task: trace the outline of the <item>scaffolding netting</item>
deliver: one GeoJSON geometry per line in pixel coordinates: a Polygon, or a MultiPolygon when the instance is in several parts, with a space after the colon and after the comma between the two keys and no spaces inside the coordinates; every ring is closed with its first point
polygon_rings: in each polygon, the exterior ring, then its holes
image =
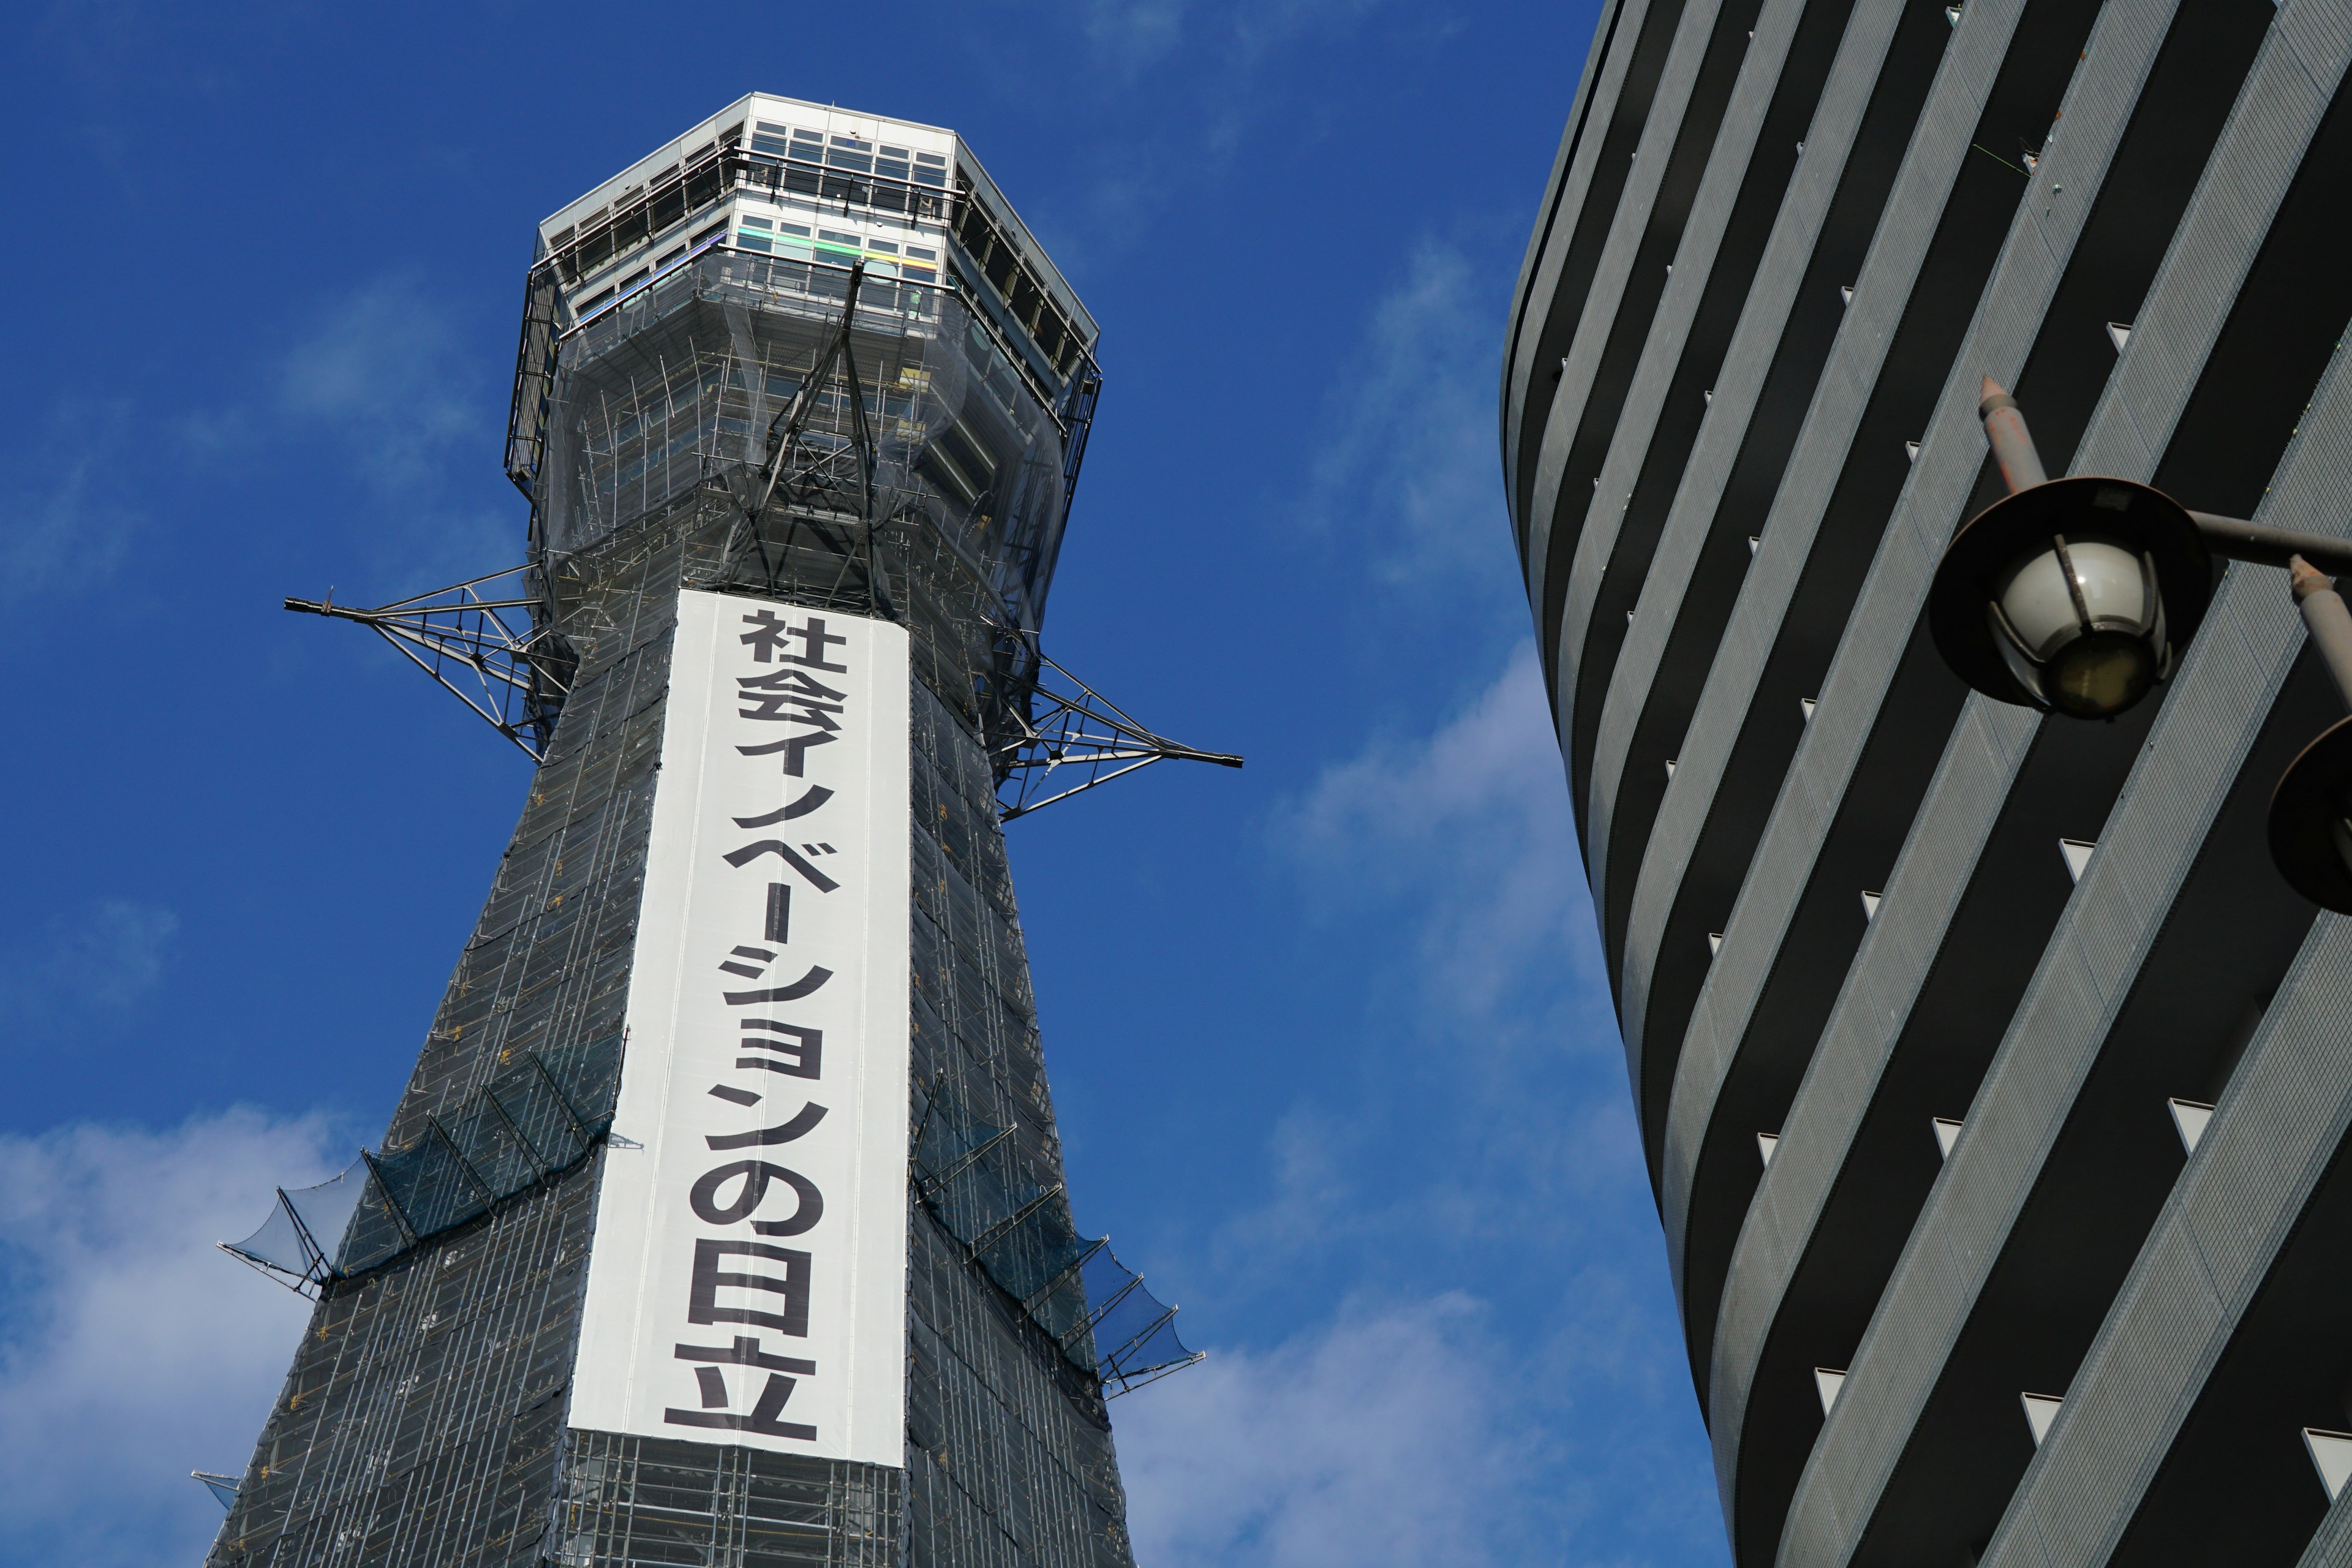
{"type": "Polygon", "coordinates": [[[239,1242],[220,1244],[230,1253],[306,1292],[382,1266],[422,1241],[466,1224],[492,1206],[580,1163],[607,1133],[617,1089],[621,1040],[617,1037],[584,1046],[515,1053],[520,1059],[466,1100],[454,1116],[426,1116],[424,1134],[403,1146],[362,1153],[341,1174],[315,1187],[279,1191],[270,1215],[254,1234],[239,1242]]]}
{"type": "Polygon", "coordinates": [[[1109,1248],[1108,1237],[1084,1237],[1076,1229],[1063,1185],[1039,1184],[1027,1173],[1012,1130],[977,1121],[946,1084],[938,1084],[930,1090],[916,1141],[911,1175],[919,1199],[996,1285],[1015,1300],[1074,1366],[1098,1378],[1111,1398],[1202,1359],[1183,1346],[1174,1329],[1175,1309],[1159,1301],[1109,1248]]]}
{"type": "MultiPolygon", "coordinates": [[[[776,416],[793,403],[850,300],[849,269],[715,249],[564,334],[562,361],[572,373],[549,400],[536,521],[544,551],[556,557],[579,552],[704,485],[760,472],[776,416]]],[[[1004,620],[1033,636],[1040,625],[1066,522],[1070,479],[1066,429],[980,313],[952,289],[866,280],[852,311],[855,348],[884,522],[931,528],[982,569],[1004,620]]],[[[830,385],[812,389],[822,419],[806,435],[812,443],[851,444],[842,389],[830,385]]]]}
{"type": "Polygon", "coordinates": [[[534,637],[562,639],[561,704],[531,707],[539,766],[509,848],[381,1150],[326,1194],[285,1194],[239,1254],[320,1298],[212,1557],[214,1568],[681,1563],[819,1568],[1133,1568],[1105,1398],[1187,1363],[1168,1312],[1102,1244],[1074,1230],[996,795],[1012,744],[1033,731],[1036,635],[1092,402],[1092,367],[1065,389],[1040,389],[952,295],[870,287],[846,310],[847,276],[706,251],[555,340],[552,314],[526,329],[534,418],[518,429],[535,503],[530,570],[534,637]],[[570,1428],[567,1394],[578,1351],[579,1281],[594,1237],[595,1146],[607,1141],[662,732],[677,594],[692,587],[903,619],[913,645],[910,1053],[919,1088],[908,1112],[920,1156],[909,1173],[905,1462],[892,1467],[570,1428]],[[611,1037],[599,1066],[568,1047],[611,1037]]]}

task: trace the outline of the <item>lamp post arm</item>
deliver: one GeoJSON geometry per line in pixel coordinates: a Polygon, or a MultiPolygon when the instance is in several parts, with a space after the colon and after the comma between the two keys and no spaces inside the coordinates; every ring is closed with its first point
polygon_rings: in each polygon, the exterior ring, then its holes
{"type": "Polygon", "coordinates": [[[2252,563],[2288,568],[2298,555],[2323,572],[2332,574],[2352,574],[2352,541],[2262,525],[2243,520],[2190,510],[2189,515],[2208,549],[2218,555],[2252,563]]]}
{"type": "Polygon", "coordinates": [[[2016,400],[1989,376],[1983,379],[1979,414],[2005,485],[2011,495],[2047,481],[2047,476],[2016,400]]]}
{"type": "Polygon", "coordinates": [[[2352,611],[2348,611],[2332,579],[2298,555],[2289,562],[2292,588],[2314,647],[2319,651],[2342,698],[2352,708],[2352,611]]]}

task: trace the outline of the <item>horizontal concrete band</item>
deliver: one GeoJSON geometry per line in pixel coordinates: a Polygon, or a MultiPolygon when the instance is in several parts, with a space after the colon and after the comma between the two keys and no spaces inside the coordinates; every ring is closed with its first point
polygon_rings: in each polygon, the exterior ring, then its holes
{"type": "Polygon", "coordinates": [[[1780,1544],[1780,1561],[1828,1567],[1849,1560],[1992,1265],[2148,952],[2296,651],[2292,612],[2276,593],[2250,595],[2232,583],[2208,617],[2205,646],[2165,703],[2154,747],[2142,760],[1968,1116],[1969,1126],[1916,1224],[1804,1472],[1780,1544]]]}
{"type": "MultiPolygon", "coordinates": [[[[2174,0],[2118,0],[2106,7],[2090,59],[2065,102],[2069,130],[2061,180],[2082,194],[2063,204],[2022,203],[1984,293],[2001,308],[1979,311],[1949,371],[1904,492],[1841,643],[1699,998],[1680,1056],[1667,1134],[1664,1206],[1670,1258],[1681,1258],[1690,1180],[1723,1075],[1727,1071],[1848,782],[1871,736],[1945,544],[1963,519],[1985,455],[1977,408],[1985,374],[2012,384],[2030,351],[2148,65],[2163,38],[2174,0]]],[[[1941,813],[1922,811],[1922,828],[1941,830],[1941,813]]],[[[1882,927],[1874,921],[1865,951],[1882,927]]]]}
{"type": "Polygon", "coordinates": [[[2347,1489],[2344,1495],[2336,1499],[2325,1521],[2298,1563],[2296,1568],[2352,1568],[2352,1489],[2347,1489]]]}
{"type": "MultiPolygon", "coordinates": [[[[1571,733],[1567,706],[1574,700],[1595,596],[1618,536],[1618,524],[1649,449],[1664,398],[1675,377],[1732,213],[1748,181],[1781,183],[1788,174],[1775,148],[1759,159],[1756,137],[1773,101],[1789,47],[1806,9],[1806,0],[1767,0],[1723,120],[1676,254],[1671,279],[1659,306],[1596,485],[1589,498],[1565,497],[1567,510],[1583,510],[1567,594],[1558,623],[1538,627],[1556,647],[1562,735],[1571,733]]],[[[1559,465],[1574,435],[1572,428],[1557,427],[1546,433],[1546,454],[1552,463],[1537,486],[1535,512],[1548,519],[1561,506],[1559,465]]]]}
{"type": "MultiPolygon", "coordinates": [[[[1612,0],[1601,19],[1570,124],[1570,141],[1548,234],[1528,285],[1528,300],[1512,362],[1505,368],[1509,385],[1503,409],[1507,494],[1515,507],[1527,487],[1519,469],[1522,436],[1531,395],[1549,400],[1550,369],[1541,346],[1555,320],[1563,310],[1581,314],[1581,299],[1565,302],[1558,299],[1562,271],[1585,211],[1606,129],[1616,110],[1641,26],[1654,0],[1612,0]]],[[[1522,533],[1532,520],[1523,516],[1517,519],[1522,533]]]]}
{"type": "MultiPolygon", "coordinates": [[[[1517,509],[1517,436],[1524,381],[1521,348],[1539,335],[1543,312],[1534,287],[1567,195],[1569,170],[1591,108],[1594,83],[1622,0],[1604,0],[1540,204],[1542,220],[1532,229],[1512,297],[1509,331],[1499,370],[1498,436],[1507,505],[1517,509]]],[[[1517,532],[1524,536],[1527,520],[1514,515],[1517,532]]]]}
{"type": "MultiPolygon", "coordinates": [[[[1611,824],[1633,736],[1852,148],[1899,8],[1862,0],[1838,52],[1613,668],[1597,736],[1584,841],[1596,901],[1613,878],[1638,877],[1621,970],[1624,1029],[1636,1085],[1652,973],[1669,916],[2023,0],[1975,0],[1957,32],[1884,212],[1646,845],[1611,865],[1611,824]]],[[[2238,758],[2263,720],[2300,635],[2275,586],[2231,578],[2158,718],[2156,740],[2135,773],[1970,1111],[1808,1464],[1780,1543],[1781,1561],[1809,1564],[1851,1560],[2015,1219],[2209,827],[2233,765],[2214,781],[2216,756],[2238,758]]],[[[1893,682],[1937,556],[1965,508],[1981,455],[1975,378],[2014,375],[2031,347],[2172,12],[2170,0],[2112,0],[2065,101],[2066,137],[2044,150],[2049,199],[2022,208],[1937,403],[1682,1038],[1664,1134],[1661,1200],[1678,1291],[1683,1286],[1693,1184],[1719,1096],[1893,682]]],[[[1687,102],[1717,6],[1689,0],[1641,130],[1633,168],[1606,214],[1583,212],[1647,0],[1613,0],[1597,34],[1522,272],[1506,365],[1501,436],[1533,608],[1540,619],[1555,518],[1580,515],[1566,601],[1553,625],[1563,735],[1617,523],[1646,455],[1734,203],[1747,179],[1765,177],[1752,132],[1769,105],[1803,0],[1768,0],[1676,252],[1604,460],[1600,483],[1581,506],[1558,493],[1687,102]],[[1576,318],[1534,472],[1518,469],[1530,389],[1556,357],[1535,353],[1571,310],[1576,318]],[[1556,298],[1572,237],[1605,217],[1609,235],[1574,300],[1556,298]]],[[[2250,1110],[2218,1116],[2079,1374],[1987,1561],[2046,1563],[2104,1562],[2305,1197],[2352,1100],[2304,1109],[2258,1191],[2199,1194],[2271,1113],[2250,1110]]],[[[1880,1075],[1937,962],[1978,858],[2009,796],[2040,721],[2022,710],[1971,699],[1948,746],[1783,1125],[1726,1278],[1707,1371],[1716,1462],[1728,1520],[1736,1493],[1749,1390],[1782,1300],[1843,1169],[1880,1075]]],[[[2076,470],[2152,476],[2314,127],[2352,55],[2352,0],[2289,0],[2173,243],[2072,467],[2076,470]]],[[[2336,531],[2317,497],[2342,495],[2347,477],[2313,454],[2321,430],[2337,450],[2352,450],[2352,405],[2333,371],[2263,515],[2300,527],[2336,531]]],[[[2266,1104],[2265,1062],[2288,1063],[2310,1019],[2338,1006],[2306,952],[2224,1104],[2266,1104]]],[[[2352,1515],[2336,1508],[2305,1552],[2305,1563],[2352,1563],[2352,1515]]]]}
{"type": "Polygon", "coordinates": [[[1594,758],[1585,845],[1588,877],[1598,900],[1605,898],[1612,875],[1631,876],[1635,868],[1610,867],[1607,849],[1616,781],[1635,719],[1664,647],[1691,563],[1714,515],[1851,147],[1884,51],[1902,11],[1901,0],[1862,0],[1853,14],[1759,269],[1688,463],[1612,680],[1594,758]]]}
{"type": "MultiPolygon", "coordinates": [[[[1975,407],[1982,374],[2014,384],[2175,8],[2171,0],[2108,5],[2063,110],[2069,135],[2051,165],[2053,179],[2082,190],[2081,202],[2023,206],[1986,291],[2002,308],[1981,312],[1954,365],[1903,500],[1851,620],[1683,1045],[1668,1134],[1665,1210],[1671,1257],[1681,1259],[1690,1184],[1720,1085],[1747,1034],[1755,1005],[1901,659],[1945,541],[1960,521],[1984,453],[1975,407]]],[[[2032,712],[1974,697],[1963,710],[1842,990],[1764,1175],[1724,1287],[1711,1377],[1711,1426],[1719,1479],[1728,1498],[1735,1479],[1749,1381],[1786,1289],[1924,980],[1941,957],[1950,921],[2041,720],[2032,712]]],[[[2084,434],[2077,470],[2149,478],[2156,462],[2137,425],[2111,405],[2111,416],[2084,434]]],[[[2165,377],[2163,391],[2141,405],[2167,431],[2195,383],[2153,357],[2117,374],[2165,377]]],[[[2202,325],[2209,342],[2228,303],[2221,298],[2202,325]]]]}
{"type": "Polygon", "coordinates": [[[2111,1557],[2200,1388],[2218,1363],[2352,1123],[2352,921],[2318,921],[2133,1269],[1982,1561],[1987,1568],[2097,1568],[2111,1557]]]}
{"type": "Polygon", "coordinates": [[[1791,1276],[1801,1258],[1919,988],[1937,958],[1940,941],[1994,819],[2041,721],[2030,711],[1976,697],[1964,710],[1880,909],[1848,974],[1745,1222],[1725,1281],[1711,1361],[1710,1430],[1718,1481],[1727,1515],[1737,1497],[1750,1385],[1791,1276]]]}
{"type": "MultiPolygon", "coordinates": [[[[2231,573],[2160,710],[2152,733],[1969,1114],[1969,1132],[1954,1151],[1905,1250],[1800,1484],[1780,1547],[1780,1561],[1832,1566],[1850,1560],[1989,1274],[2141,968],[2303,641],[2299,621],[2273,574],[2231,573]]],[[[2159,276],[2153,321],[2175,307],[2195,321],[2197,295],[2231,296],[2331,93],[2305,68],[2317,11],[2326,10],[2339,62],[2352,30],[2344,0],[2328,0],[2268,41],[2159,276]]],[[[2339,454],[2352,450],[2352,377],[2332,365],[2261,510],[2263,520],[2340,534],[2347,522],[2335,504],[2346,483],[2339,454]]],[[[2113,382],[2095,423],[2155,413],[2150,398],[2177,399],[2161,374],[2113,382]]],[[[2162,331],[2151,340],[2153,357],[2181,361],[2197,352],[2196,334],[2168,349],[2162,331]]]]}
{"type": "MultiPolygon", "coordinates": [[[[1715,660],[1713,680],[1741,656],[1738,638],[1714,626],[1691,626],[1685,592],[1699,552],[1709,546],[1727,484],[1751,458],[1741,455],[1762,389],[1776,374],[1782,356],[1830,353],[1830,345],[1793,347],[1789,338],[1798,287],[1819,283],[1814,256],[1843,170],[1831,167],[1851,151],[1879,79],[1892,19],[1865,4],[1851,15],[1806,139],[1798,174],[1782,205],[1725,363],[1716,375],[1717,392],[1643,586],[1634,622],[1608,679],[1591,763],[1592,849],[1608,857],[1600,889],[1617,936],[1612,958],[1621,961],[1621,1007],[1631,1065],[1642,1089],[1654,1165],[1662,1160],[1658,1124],[1673,1065],[1653,1066],[1647,1055],[1660,1047],[1648,1020],[1648,984],[1657,936],[1631,889],[1617,889],[1654,857],[1686,867],[1694,843],[1678,839],[1675,801],[1716,781],[1688,778],[1680,763],[1660,792],[1656,780],[1643,786],[1645,822],[1647,845],[1625,837],[1615,818],[1627,748],[1644,709],[1660,699],[1653,682],[1666,649],[1690,644],[1678,657],[1715,660]]],[[[1732,588],[1734,622],[1759,588],[1759,561],[1748,561],[1732,588]]],[[[1890,159],[1906,136],[1911,104],[1873,133],[1897,142],[1876,153],[1890,159]]],[[[1687,731],[1674,750],[1691,755],[1687,731]]],[[[1664,699],[1679,705],[1691,698],[1679,693],[1664,699]]],[[[1643,767],[1655,766],[1655,755],[1644,752],[1643,767]]]]}
{"type": "Polygon", "coordinates": [[[1542,617],[1562,466],[1582,418],[1637,256],[1643,243],[1699,70],[1719,13],[1719,0],[1685,0],[1676,33],[1605,243],[1588,289],[1546,414],[1528,519],[1526,574],[1532,613],[1542,617]]]}
{"type": "MultiPolygon", "coordinates": [[[[1651,974],[1674,901],[1750,711],[1759,681],[1772,654],[1895,331],[1902,320],[1984,104],[2001,68],[2024,0],[1979,0],[1949,47],[1909,144],[1760,538],[1761,542],[1721,639],[1643,858],[1626,936],[1621,1009],[1632,1034],[1645,1031],[1651,974]]],[[[1612,709],[1602,729],[1631,741],[1632,720],[1612,709]]],[[[1605,746],[1596,766],[1622,764],[1605,746]]]]}

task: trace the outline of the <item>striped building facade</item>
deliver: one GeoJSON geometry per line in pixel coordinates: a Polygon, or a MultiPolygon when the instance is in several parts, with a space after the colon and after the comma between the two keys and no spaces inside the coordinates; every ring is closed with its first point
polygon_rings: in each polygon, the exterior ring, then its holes
{"type": "Polygon", "coordinates": [[[2352,1377],[2352,926],[2295,896],[2265,853],[2264,815],[2282,769],[2345,708],[2307,644],[2283,573],[2231,565],[2170,682],[2113,722],[2080,723],[1976,695],[1945,667],[1926,625],[1929,581],[1953,532],[2004,492],[1979,420],[1987,376],[2015,393],[2050,472],[2117,476],[2157,486],[2188,507],[2336,537],[2352,532],[2352,366],[2337,350],[2352,310],[2352,3],[2311,0],[1608,0],[1523,266],[1505,351],[1501,444],[1510,508],[1728,1535],[1742,1566],[2351,1563],[2352,1377]]]}

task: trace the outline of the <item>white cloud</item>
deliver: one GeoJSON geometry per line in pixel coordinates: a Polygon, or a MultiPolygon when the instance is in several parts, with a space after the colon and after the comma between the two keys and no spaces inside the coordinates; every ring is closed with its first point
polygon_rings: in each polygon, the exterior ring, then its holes
{"type": "Polygon", "coordinates": [[[1389,582],[1424,594],[1458,589],[1466,577],[1509,602],[1510,556],[1493,415],[1499,332],[1479,291],[1480,272],[1459,248],[1427,237],[1413,247],[1403,280],[1377,304],[1365,338],[1334,389],[1319,431],[1306,512],[1312,524],[1369,552],[1378,573],[1389,582]]]}
{"type": "Polygon", "coordinates": [[[146,520],[121,492],[123,446],[130,439],[128,409],[118,405],[63,410],[52,422],[47,439],[10,460],[9,468],[37,476],[32,484],[18,487],[0,503],[0,605],[12,605],[69,587],[87,587],[111,574],[127,554],[131,537],[146,520]]]}
{"type": "Polygon", "coordinates": [[[410,488],[433,478],[453,446],[485,441],[488,409],[479,370],[443,307],[410,279],[377,279],[332,302],[287,357],[281,371],[280,399],[289,415],[340,426],[354,447],[362,468],[382,485],[410,488]]]}
{"type": "MultiPolygon", "coordinates": [[[[1266,1142],[1267,1186],[1259,1202],[1222,1217],[1194,1265],[1231,1294],[1288,1300],[1300,1279],[1381,1268],[1402,1237],[1417,1237],[1412,1265],[1427,1277],[1518,1255],[1549,1276],[1569,1270],[1579,1258],[1609,1259],[1602,1271],[1622,1289],[1621,1245],[1639,1247],[1647,1268],[1655,1236],[1630,1106],[1609,1061],[1578,1083],[1564,1070],[1559,1040],[1522,1020],[1488,1040],[1446,1038],[1429,1026],[1400,1020],[1367,1053],[1372,1083],[1353,1094],[1294,1106],[1277,1121],[1266,1142]]],[[[1563,1329],[1561,1320],[1523,1326],[1528,1331],[1563,1329]]]]}
{"type": "Polygon", "coordinates": [[[218,1528],[222,1510],[189,1471],[242,1472],[307,1316],[307,1303],[222,1255],[212,1244],[246,1236],[266,1216],[273,1185],[297,1185],[331,1173],[331,1132],[316,1118],[288,1121],[239,1109],[163,1132],[82,1124],[35,1137],[0,1136],[0,1535],[11,1561],[77,1563],[86,1568],[198,1560],[218,1528]]]}
{"type": "MultiPolygon", "coordinates": [[[[330,300],[279,366],[274,434],[306,442],[328,439],[348,453],[349,466],[386,516],[365,526],[373,585],[350,595],[373,604],[511,564],[522,556],[525,534],[520,504],[496,474],[505,420],[499,348],[462,328],[445,304],[408,278],[388,275],[330,300]]],[[[248,429],[252,422],[234,416],[224,428],[248,429]]]]}
{"type": "Polygon", "coordinates": [[[1362,1017],[1339,1016],[1360,1072],[1300,1099],[1272,1130],[1262,1199],[1212,1227],[1193,1268],[1233,1300],[1303,1304],[1317,1293],[1475,1290],[1486,1304],[1461,1320],[1440,1313],[1344,1314],[1339,1327],[1270,1352],[1222,1356],[1116,1406],[1123,1458],[1138,1491],[1138,1544],[1160,1551],[1157,1562],[1536,1563],[1722,1561],[1711,1476],[1686,1375],[1547,705],[1532,645],[1520,643],[1491,682],[1451,711],[1424,705],[1423,729],[1378,739],[1326,770],[1275,822],[1275,839],[1314,916],[1363,952],[1362,1017]],[[1383,1415],[1424,1397],[1423,1368],[1444,1398],[1434,1426],[1406,1460],[1353,1447],[1383,1415]],[[1398,1342],[1378,1349],[1363,1326],[1377,1321],[1398,1342]]]}
{"type": "Polygon", "coordinates": [[[179,927],[178,917],[167,909],[124,900],[100,900],[73,920],[55,920],[38,947],[0,957],[0,1021],[50,1021],[76,1016],[121,1018],[161,981],[170,944],[179,927]]]}
{"type": "Polygon", "coordinates": [[[1129,79],[1177,49],[1182,42],[1185,8],[1184,0],[1078,0],[1077,10],[1082,32],[1098,64],[1106,66],[1120,79],[1129,79]]]}
{"type": "Polygon", "coordinates": [[[1425,962],[1424,999],[1474,1016],[1490,1016],[1513,988],[1532,982],[1555,995],[1572,979],[1588,994],[1601,980],[1589,895],[1582,889],[1566,785],[1534,646],[1522,640],[1489,688],[1427,736],[1376,741],[1356,758],[1328,767],[1299,804],[1277,821],[1278,837],[1311,875],[1307,883],[1338,908],[1355,907],[1367,894],[1412,906],[1414,936],[1425,962]]]}
{"type": "Polygon", "coordinates": [[[1231,19],[1234,39],[1244,63],[1259,65],[1288,45],[1302,39],[1321,39],[1343,34],[1383,6],[1384,0],[1255,0],[1234,8],[1231,19]]]}
{"type": "Polygon", "coordinates": [[[1462,1247],[1485,1241],[1570,1249],[1646,1231],[1643,1174],[1588,893],[1582,887],[1565,784],[1532,644],[1521,641],[1490,685],[1422,736],[1376,740],[1354,758],[1330,765],[1274,824],[1275,837],[1319,921],[1351,925],[1373,959],[1360,1079],[1350,1094],[1297,1105],[1278,1122],[1270,1146],[1272,1187],[1263,1204],[1223,1226],[1215,1248],[1225,1266],[1257,1274],[1288,1258],[1376,1245],[1380,1235],[1433,1232],[1462,1247]],[[1399,1160],[1400,1139],[1417,1151],[1413,1166],[1399,1160]]]}
{"type": "Polygon", "coordinates": [[[1137,1559],[1156,1568],[1381,1568],[1474,1567],[1505,1556],[1528,1505],[1514,1497],[1534,1453],[1499,1351],[1487,1336],[1482,1310],[1467,1297],[1452,1292],[1432,1300],[1376,1309],[1351,1303],[1333,1325],[1264,1352],[1231,1351],[1121,1400],[1114,1408],[1137,1559]]]}

